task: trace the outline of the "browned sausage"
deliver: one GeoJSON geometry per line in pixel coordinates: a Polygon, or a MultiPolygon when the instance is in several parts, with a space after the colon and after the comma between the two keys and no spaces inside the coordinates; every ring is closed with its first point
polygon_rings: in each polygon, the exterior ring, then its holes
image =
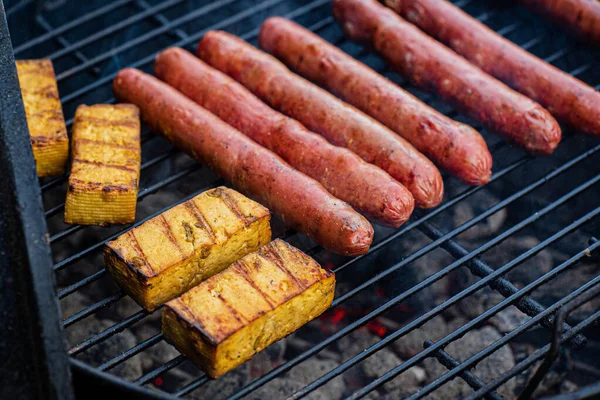
{"type": "Polygon", "coordinates": [[[322,135],[335,145],[348,148],[370,163],[377,165],[403,184],[410,190],[418,205],[422,207],[431,207],[440,203],[443,193],[443,183],[439,172],[431,162],[406,141],[372,118],[340,100],[326,91],[293,73],[278,60],[230,34],[212,31],[206,34],[198,46],[198,56],[209,64],[231,76],[272,107],[285,114],[299,121],[310,130],[322,135]]]}
{"type": "Polygon", "coordinates": [[[520,0],[521,3],[531,10],[544,16],[557,23],[576,36],[585,41],[600,43],[600,2],[597,0],[520,0]]]}
{"type": "MultiPolygon", "coordinates": [[[[592,134],[600,134],[600,94],[581,81],[540,59],[499,35],[452,4],[444,0],[386,0],[387,4],[427,33],[444,43],[485,71],[508,84],[547,108],[555,117],[576,129],[592,134]]],[[[600,11],[600,3],[596,4],[600,11]]]]}
{"type": "Polygon", "coordinates": [[[350,150],[332,145],[321,136],[309,131],[297,121],[287,117],[272,109],[230,77],[209,66],[188,52],[180,48],[169,48],[156,57],[154,68],[156,76],[180,91],[188,97],[258,143],[279,155],[293,167],[317,180],[334,196],[349,203],[353,208],[371,218],[386,225],[398,227],[408,220],[414,208],[414,198],[407,189],[381,169],[364,161],[350,150]]]}
{"type": "Polygon", "coordinates": [[[456,122],[421,102],[416,98],[387,79],[306,29],[291,21],[276,16],[264,22],[260,31],[259,42],[262,47],[280,59],[291,68],[308,79],[324,87],[378,120],[402,136],[441,167],[448,170],[469,184],[484,184],[490,179],[492,158],[483,139],[479,133],[467,125],[456,122]]]}
{"type": "Polygon", "coordinates": [[[392,11],[374,0],[334,0],[333,5],[334,15],[350,38],[368,42],[393,66],[412,81],[416,86],[435,93],[461,111],[491,129],[506,136],[529,151],[538,154],[551,154],[561,140],[561,131],[557,122],[547,111],[534,101],[516,92],[487,74],[466,60],[401,18],[392,11]]]}
{"type": "Polygon", "coordinates": [[[144,120],[153,130],[163,135],[172,143],[208,166],[243,192],[254,197],[287,222],[325,247],[340,254],[351,255],[365,254],[373,240],[373,229],[369,222],[344,202],[335,198],[316,181],[291,167],[277,155],[264,148],[195,103],[173,88],[153,77],[136,69],[122,69],[113,80],[113,90],[117,99],[138,105],[144,120]]]}

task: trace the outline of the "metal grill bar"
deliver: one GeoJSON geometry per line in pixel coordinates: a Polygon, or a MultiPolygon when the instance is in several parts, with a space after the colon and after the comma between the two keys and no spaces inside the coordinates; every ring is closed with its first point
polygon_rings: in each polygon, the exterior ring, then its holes
{"type": "MultiPolygon", "coordinates": [[[[153,19],[162,25],[168,25],[172,23],[161,13],[156,13],[158,14],[152,15],[153,19]]],[[[180,29],[176,29],[176,30],[169,32],[180,39],[186,39],[187,35],[184,31],[180,29]]],[[[136,0],[136,4],[143,10],[147,10],[151,9],[150,5],[144,0],[136,0]]]]}
{"type": "Polygon", "coordinates": [[[186,395],[199,388],[205,384],[209,381],[209,377],[205,375],[203,375],[203,376],[193,381],[193,382],[174,393],[174,395],[178,397],[186,395]]]}
{"type": "Polygon", "coordinates": [[[74,20],[68,23],[62,25],[43,35],[37,37],[21,45],[14,48],[14,52],[15,56],[24,51],[55,37],[56,37],[76,27],[84,24],[98,17],[106,14],[133,1],[134,0],[118,0],[108,3],[107,5],[100,8],[74,20]]]}
{"type": "MultiPolygon", "coordinates": [[[[466,400],[473,400],[481,398],[490,390],[494,390],[515,376],[527,370],[534,364],[542,359],[550,350],[550,343],[535,352],[523,360],[501,377],[486,384],[476,392],[469,396],[466,400]]],[[[599,310],[562,335],[561,340],[561,344],[571,339],[593,323],[600,320],[600,310],[599,310]]]]}
{"type": "MultiPolygon", "coordinates": [[[[473,366],[480,360],[496,351],[514,337],[525,331],[547,317],[561,307],[564,303],[569,302],[589,289],[600,283],[600,276],[599,276],[555,303],[543,312],[533,318],[462,363],[459,367],[455,368],[422,389],[419,392],[408,398],[408,400],[415,400],[423,397],[445,383],[452,379],[467,368],[473,366]]],[[[373,382],[349,398],[359,398],[386,381],[392,378],[404,370],[404,364],[401,364],[373,382]]],[[[474,326],[476,322],[480,322],[507,307],[513,302],[519,299],[517,293],[492,308],[462,328],[468,325],[474,326]]],[[[587,251],[592,251],[600,246],[600,242],[582,251],[578,254],[555,269],[558,270],[563,270],[587,256],[587,251]]],[[[518,292],[526,293],[530,292],[555,276],[555,271],[550,271],[518,292]]],[[[449,342],[446,338],[434,344],[424,351],[434,348],[438,349],[449,342]]],[[[454,336],[458,337],[457,333],[463,329],[461,328],[449,336],[454,336]]]]}
{"type": "MultiPolygon", "coordinates": [[[[268,7],[261,3],[259,8],[246,10],[250,12],[245,12],[234,15],[191,35],[186,40],[181,40],[171,45],[175,47],[186,47],[200,39],[207,31],[214,30],[223,29],[228,26],[238,22],[250,16],[255,12],[259,12],[268,7]]],[[[79,90],[77,90],[62,98],[61,102],[65,104],[87,93],[112,81],[117,73],[113,73],[88,85],[79,90]]],[[[286,18],[292,19],[299,15],[305,14],[316,8],[328,3],[328,0],[315,0],[302,7],[298,8],[293,12],[285,15],[286,18]]],[[[158,51],[135,62],[128,66],[134,68],[142,68],[152,62],[158,53],[158,51]]],[[[239,36],[247,40],[251,37],[258,35],[258,29],[254,29],[245,35],[239,36]]]]}
{"type": "MultiPolygon", "coordinates": [[[[517,305],[520,310],[530,316],[536,315],[544,311],[544,307],[536,301],[528,296],[523,296],[517,305]]],[[[489,286],[506,297],[510,296],[519,291],[512,283],[502,277],[491,282],[489,286]]],[[[488,276],[495,270],[482,261],[475,258],[467,265],[473,274],[482,277],[488,276]]],[[[472,254],[459,245],[451,240],[441,246],[455,257],[464,257],[472,254]]],[[[424,230],[429,237],[441,237],[443,233],[431,225],[425,223],[424,230]]],[[[584,337],[576,337],[576,339],[572,344],[574,348],[580,348],[585,346],[586,341],[584,337]]],[[[542,320],[542,324],[548,328],[552,328],[552,320],[549,318],[542,320]]],[[[586,185],[586,189],[596,182],[600,181],[600,175],[591,183],[586,185]]],[[[567,331],[570,327],[566,323],[563,328],[567,331]]],[[[569,198],[576,195],[570,193],[569,198]]],[[[593,213],[591,215],[595,216],[597,214],[593,213]]]]}
{"type": "MultiPolygon", "coordinates": [[[[53,28],[43,16],[39,15],[36,18],[37,22],[48,32],[52,31],[53,28]]],[[[64,37],[59,35],[56,39],[60,45],[66,48],[70,46],[70,42],[65,39],[64,37]]],[[[75,58],[82,62],[86,62],[87,59],[81,52],[77,51],[74,54],[75,58]]]]}
{"type": "MultiPolygon", "coordinates": [[[[443,365],[449,370],[451,370],[459,366],[460,362],[454,358],[449,354],[441,349],[434,353],[435,358],[443,365]]],[[[469,386],[475,390],[477,390],[484,386],[485,382],[484,382],[475,375],[468,371],[463,371],[460,375],[462,379],[469,384],[469,386]]],[[[502,400],[506,398],[494,392],[489,392],[485,397],[490,400],[502,400]]],[[[425,341],[424,346],[426,348],[430,347],[435,343],[429,339],[425,341]]]]}
{"type": "Polygon", "coordinates": [[[125,352],[103,364],[98,367],[99,370],[104,371],[108,370],[114,367],[124,361],[138,354],[142,351],[162,341],[163,337],[162,333],[159,333],[133,347],[125,352]]]}
{"type": "Polygon", "coordinates": [[[501,201],[494,206],[436,240],[412,254],[401,262],[365,282],[356,288],[336,299],[332,305],[333,308],[340,303],[353,296],[360,291],[394,272],[399,268],[408,264],[420,257],[430,252],[442,244],[464,232],[474,226],[479,222],[492,215],[518,199],[522,197],[546,183],[585,159],[590,155],[600,150],[600,144],[587,152],[564,164],[560,167],[512,195],[501,201]]]}
{"type": "Polygon", "coordinates": [[[184,356],[180,355],[166,363],[157,368],[149,373],[146,374],[134,381],[134,383],[138,384],[143,385],[153,380],[165,372],[171,369],[176,367],[186,361],[186,359],[184,356]]]}
{"type": "Polygon", "coordinates": [[[146,310],[141,310],[120,322],[110,327],[96,335],[88,339],[68,350],[68,354],[71,356],[74,356],[86,350],[92,346],[105,340],[113,335],[122,332],[126,328],[134,323],[138,322],[150,314],[146,310]]]}
{"type": "Polygon", "coordinates": [[[63,326],[67,327],[85,318],[94,313],[100,309],[105,307],[116,302],[125,296],[125,294],[121,292],[118,292],[110,296],[106,297],[100,301],[86,308],[63,320],[63,326]]]}
{"type": "MultiPolygon", "coordinates": [[[[124,29],[151,16],[177,4],[184,0],[168,0],[142,12],[138,13],[133,16],[108,27],[77,42],[68,47],[57,51],[46,56],[54,61],[70,53],[106,37],[116,31],[124,29]]],[[[82,70],[96,63],[98,56],[75,67],[78,70],[82,70]]],[[[116,52],[110,51],[100,55],[105,59],[113,56],[116,52]]],[[[64,73],[57,75],[57,80],[61,82],[64,73]]],[[[140,44],[139,39],[136,39],[136,44],[140,44]]],[[[223,0],[227,2],[232,0],[223,0]]],[[[165,27],[156,30],[164,29],[165,27]]]]}
{"type": "MultiPolygon", "coordinates": [[[[314,387],[308,386],[304,390],[313,390],[332,379],[393,341],[403,336],[410,331],[419,327],[436,315],[483,287],[493,280],[509,271],[527,259],[533,256],[555,241],[576,229],[600,213],[600,207],[583,217],[579,219],[567,227],[517,258],[446,301],[401,329],[397,331],[353,358],[342,364],[313,383],[314,387]]],[[[329,339],[322,342],[328,345],[349,333],[370,320],[390,309],[396,304],[405,300],[422,289],[445,276],[453,270],[458,268],[479,254],[477,249],[473,253],[460,259],[449,265],[442,270],[423,281],[402,294],[397,296],[364,317],[333,335],[329,339]]],[[[240,396],[233,396],[229,399],[238,399],[277,376],[270,373],[247,386],[248,392],[239,392],[240,396]]],[[[294,366],[291,361],[272,371],[284,372],[294,366]]],[[[533,221],[527,221],[530,223],[539,218],[538,213],[528,217],[533,221]]],[[[321,344],[310,350],[319,349],[321,344]]]]}

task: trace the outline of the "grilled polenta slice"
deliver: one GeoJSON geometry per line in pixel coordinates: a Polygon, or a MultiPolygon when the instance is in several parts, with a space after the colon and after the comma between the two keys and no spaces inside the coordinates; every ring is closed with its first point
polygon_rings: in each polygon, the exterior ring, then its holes
{"type": "Polygon", "coordinates": [[[219,272],[236,260],[266,244],[271,240],[270,215],[268,209],[233,190],[222,187],[205,192],[185,202],[170,209],[122,235],[105,246],[105,267],[121,288],[145,309],[151,310],[178,296],[213,275],[219,272]]]}
{"type": "Polygon", "coordinates": [[[134,105],[128,104],[108,105],[103,104],[91,106],[82,105],[77,108],[72,133],[72,162],[65,208],[65,222],[73,224],[88,225],[103,225],[132,223],[135,219],[140,169],[140,130],[139,109],[134,105]]]}
{"type": "Polygon", "coordinates": [[[27,121],[30,138],[38,176],[42,177],[65,174],[69,151],[69,141],[59,96],[57,84],[52,63],[50,59],[41,59],[37,60],[17,60],[16,65],[27,121]]]}
{"type": "Polygon", "coordinates": [[[335,275],[321,268],[317,262],[299,250],[278,239],[239,260],[222,272],[212,277],[178,298],[167,303],[162,315],[162,331],[166,339],[183,354],[192,360],[211,377],[217,378],[241,364],[274,342],[293,332],[325,311],[334,299],[335,275]]]}

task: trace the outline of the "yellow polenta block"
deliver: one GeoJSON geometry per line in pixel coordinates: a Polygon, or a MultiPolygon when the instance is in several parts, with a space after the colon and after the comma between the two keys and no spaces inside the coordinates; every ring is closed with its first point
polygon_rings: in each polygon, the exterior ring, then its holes
{"type": "Polygon", "coordinates": [[[103,105],[90,106],[82,105],[76,110],[72,136],[72,162],[65,208],[65,222],[73,224],[94,225],[124,224],[133,222],[135,217],[140,171],[141,152],[140,147],[140,130],[139,109],[133,104],[103,105]]]}
{"type": "Polygon", "coordinates": [[[229,268],[207,280],[176,299],[167,303],[162,315],[162,331],[167,341],[174,345],[180,352],[192,360],[211,377],[216,378],[238,366],[274,342],[290,334],[325,311],[331,305],[334,295],[335,275],[321,268],[318,263],[304,253],[281,240],[276,240],[232,264],[229,268]]]}
{"type": "Polygon", "coordinates": [[[205,192],[164,212],[122,235],[105,246],[105,267],[123,290],[145,309],[151,310],[176,297],[227,267],[236,260],[266,244],[271,240],[270,215],[268,209],[233,190],[222,187],[205,192]]]}
{"type": "Polygon", "coordinates": [[[59,96],[58,89],[52,62],[48,59],[40,59],[38,60],[17,60],[16,64],[32,147],[38,176],[42,177],[65,174],[69,151],[69,141],[59,96]]]}

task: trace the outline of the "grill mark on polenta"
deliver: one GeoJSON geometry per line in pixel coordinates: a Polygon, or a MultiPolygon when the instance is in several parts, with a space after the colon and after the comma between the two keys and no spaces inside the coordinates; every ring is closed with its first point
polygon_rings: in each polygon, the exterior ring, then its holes
{"type": "Polygon", "coordinates": [[[227,191],[220,188],[215,189],[215,191],[218,196],[223,202],[239,219],[243,221],[245,226],[247,226],[254,221],[246,217],[239,207],[235,200],[227,191]]]}
{"type": "Polygon", "coordinates": [[[109,119],[103,118],[97,118],[85,116],[79,116],[76,118],[76,122],[88,122],[98,127],[103,126],[109,126],[113,127],[117,126],[122,127],[135,128],[137,129],[139,125],[137,121],[132,118],[117,120],[114,121],[109,119]]]}
{"type": "Polygon", "coordinates": [[[172,231],[169,224],[166,219],[164,215],[165,214],[160,214],[157,218],[163,231],[170,241],[173,243],[180,253],[180,254],[183,259],[183,252],[172,231]]]}
{"type": "Polygon", "coordinates": [[[123,145],[115,143],[109,143],[101,141],[91,139],[83,138],[77,138],[75,145],[74,143],[74,147],[79,143],[83,143],[94,144],[111,147],[115,148],[119,148],[137,151],[138,149],[139,151],[139,146],[135,146],[123,145]]]}
{"type": "MultiPolygon", "coordinates": [[[[247,320],[237,309],[235,309],[222,295],[220,291],[216,296],[212,296],[218,298],[230,312],[235,319],[240,323],[247,324],[251,321],[247,320]]],[[[207,284],[208,290],[211,295],[216,288],[212,280],[208,280],[206,284],[207,284]]]]}
{"type": "MultiPolygon", "coordinates": [[[[139,243],[135,234],[136,229],[132,229],[134,230],[129,231],[129,236],[132,238],[131,243],[138,253],[139,258],[143,260],[150,271],[152,276],[155,276],[156,274],[142,248],[139,243]]],[[[126,261],[130,264],[131,260],[132,259],[130,259],[126,261]]]]}
{"type": "Polygon", "coordinates": [[[178,298],[174,300],[179,306],[181,310],[189,316],[189,320],[182,317],[178,311],[174,307],[170,307],[167,303],[166,307],[171,309],[176,318],[181,319],[189,325],[194,327],[215,346],[218,344],[215,338],[209,334],[204,325],[200,320],[194,317],[194,314],[183,300],[178,298]]]}
{"type": "Polygon", "coordinates": [[[207,234],[211,238],[212,244],[216,243],[215,239],[216,237],[214,232],[211,227],[206,220],[204,216],[195,204],[192,199],[184,203],[185,207],[196,220],[195,226],[204,229],[207,234]]]}
{"type": "Polygon", "coordinates": [[[305,290],[306,288],[304,284],[299,281],[293,273],[286,268],[283,260],[277,250],[273,245],[273,243],[263,246],[259,251],[261,255],[271,261],[278,268],[283,272],[292,280],[302,289],[305,290]]]}
{"type": "Polygon", "coordinates": [[[133,172],[137,173],[137,169],[121,165],[108,164],[103,162],[97,161],[93,161],[76,158],[73,158],[73,163],[77,162],[80,163],[94,165],[101,166],[109,168],[116,169],[133,172]]]}
{"type": "Polygon", "coordinates": [[[271,308],[273,310],[275,309],[274,302],[269,296],[260,289],[250,277],[247,272],[247,266],[243,260],[244,259],[239,259],[233,266],[233,268],[236,268],[240,275],[244,278],[246,282],[254,288],[263,298],[271,308]]]}
{"type": "Polygon", "coordinates": [[[52,143],[59,141],[61,138],[47,136],[43,136],[41,135],[39,136],[32,136],[30,137],[30,141],[32,144],[41,145],[52,143]]]}

